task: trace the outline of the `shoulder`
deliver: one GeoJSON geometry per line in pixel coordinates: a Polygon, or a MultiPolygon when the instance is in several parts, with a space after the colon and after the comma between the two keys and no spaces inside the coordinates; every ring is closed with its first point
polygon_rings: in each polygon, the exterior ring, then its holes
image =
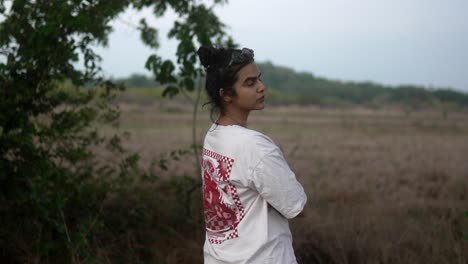
{"type": "Polygon", "coordinates": [[[251,130],[254,132],[251,135],[251,140],[257,144],[257,145],[261,146],[265,145],[266,146],[276,146],[276,145],[272,139],[268,136],[260,132],[251,130]]]}
{"type": "Polygon", "coordinates": [[[258,153],[262,156],[266,155],[280,148],[278,148],[278,147],[272,139],[266,135],[258,131],[253,130],[249,129],[245,129],[249,131],[243,136],[245,136],[244,140],[246,144],[253,148],[252,150],[258,153]]]}
{"type": "Polygon", "coordinates": [[[272,152],[278,148],[277,146],[271,138],[260,132],[255,130],[239,126],[212,126],[207,134],[205,139],[205,143],[210,143],[211,146],[221,146],[236,149],[236,152],[246,154],[246,153],[255,154],[260,157],[272,152]]]}

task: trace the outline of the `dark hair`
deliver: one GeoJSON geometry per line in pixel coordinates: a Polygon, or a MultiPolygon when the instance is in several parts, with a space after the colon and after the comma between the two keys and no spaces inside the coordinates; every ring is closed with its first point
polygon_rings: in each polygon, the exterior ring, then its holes
{"type": "Polygon", "coordinates": [[[254,51],[246,48],[240,49],[209,47],[200,47],[197,53],[200,59],[201,63],[205,67],[206,77],[205,88],[210,100],[210,101],[203,105],[211,104],[210,115],[211,119],[214,123],[215,121],[213,117],[214,113],[223,113],[223,101],[220,95],[219,90],[223,87],[225,94],[235,96],[234,85],[238,78],[238,72],[245,66],[253,62],[254,60],[254,51]]]}

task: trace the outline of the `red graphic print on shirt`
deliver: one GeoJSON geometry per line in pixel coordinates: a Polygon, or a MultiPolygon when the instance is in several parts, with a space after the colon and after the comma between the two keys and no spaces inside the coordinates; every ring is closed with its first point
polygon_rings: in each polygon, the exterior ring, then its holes
{"type": "Polygon", "coordinates": [[[209,242],[220,244],[226,240],[238,237],[237,227],[244,215],[244,209],[241,203],[235,186],[230,181],[230,174],[234,160],[230,158],[220,155],[210,150],[204,149],[202,163],[203,173],[204,214],[205,218],[206,230],[209,242]]]}

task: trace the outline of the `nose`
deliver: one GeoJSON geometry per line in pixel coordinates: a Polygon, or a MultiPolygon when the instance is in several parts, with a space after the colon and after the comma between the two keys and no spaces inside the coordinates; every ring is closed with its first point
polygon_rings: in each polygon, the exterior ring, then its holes
{"type": "Polygon", "coordinates": [[[257,92],[262,93],[260,92],[264,92],[266,88],[264,84],[262,84],[264,83],[260,81],[259,83],[259,87],[257,88],[257,92]]]}

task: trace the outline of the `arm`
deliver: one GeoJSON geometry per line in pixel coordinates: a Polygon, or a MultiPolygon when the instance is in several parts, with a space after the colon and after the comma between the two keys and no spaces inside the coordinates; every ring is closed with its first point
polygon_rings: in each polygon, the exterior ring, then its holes
{"type": "Polygon", "coordinates": [[[296,179],[294,172],[292,172],[279,149],[275,148],[274,150],[264,156],[254,169],[252,175],[252,182],[254,187],[265,200],[273,207],[285,217],[289,219],[296,217],[304,208],[307,198],[303,188],[299,182],[296,179]]]}

